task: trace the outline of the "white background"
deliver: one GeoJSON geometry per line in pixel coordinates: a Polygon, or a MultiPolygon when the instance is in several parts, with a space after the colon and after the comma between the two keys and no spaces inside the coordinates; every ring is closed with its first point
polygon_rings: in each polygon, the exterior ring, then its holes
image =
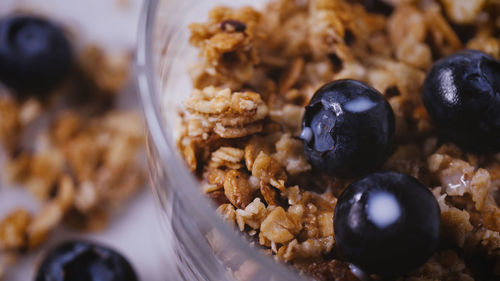
{"type": "MultiPolygon", "coordinates": [[[[164,235],[160,229],[157,210],[149,188],[145,188],[143,192],[131,201],[129,206],[113,220],[109,228],[101,232],[84,235],[62,228],[58,228],[43,248],[20,260],[7,271],[6,281],[32,281],[36,266],[46,249],[58,242],[67,238],[79,237],[90,238],[114,247],[124,254],[133,264],[142,281],[171,280],[166,264],[166,258],[164,235]]],[[[79,40],[85,42],[97,42],[109,50],[118,49],[125,50],[134,48],[138,21],[142,0],[0,0],[0,15],[8,13],[13,9],[30,10],[46,14],[67,25],[76,32],[79,40]]],[[[0,218],[4,217],[13,207],[22,206],[35,211],[39,206],[24,189],[7,186],[1,182],[2,177],[0,169],[0,218]]],[[[131,81],[127,91],[125,104],[137,104],[134,85],[131,81]]]]}

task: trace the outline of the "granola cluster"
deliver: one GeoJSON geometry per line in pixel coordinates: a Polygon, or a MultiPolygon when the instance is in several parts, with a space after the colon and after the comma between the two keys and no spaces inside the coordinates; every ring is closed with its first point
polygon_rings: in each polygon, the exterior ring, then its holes
{"type": "Polygon", "coordinates": [[[20,186],[30,192],[40,203],[40,209],[34,213],[23,207],[16,208],[0,220],[0,280],[4,266],[14,261],[16,256],[36,248],[42,244],[56,227],[63,225],[83,231],[97,230],[106,227],[111,216],[126,203],[128,199],[142,187],[145,179],[143,161],[144,130],[142,121],[136,111],[116,109],[113,104],[128,78],[131,57],[127,54],[109,55],[93,44],[82,51],[77,68],[63,85],[54,92],[48,100],[29,99],[25,100],[15,99],[7,92],[0,93],[0,139],[6,159],[3,165],[2,180],[20,186]]]}
{"type": "Polygon", "coordinates": [[[181,113],[182,125],[178,145],[188,165],[201,180],[204,192],[218,205],[217,212],[226,220],[251,237],[280,260],[290,263],[319,280],[357,280],[346,264],[332,257],[331,250],[335,243],[332,221],[336,198],[351,180],[333,179],[311,168],[304,155],[301,141],[296,138],[300,130],[303,109],[316,89],[332,80],[348,78],[363,81],[377,89],[387,98],[396,115],[396,148],[383,169],[399,171],[416,177],[431,188],[441,207],[442,219],[442,247],[427,263],[403,280],[483,280],[500,277],[500,155],[478,155],[464,152],[450,143],[441,143],[421,101],[421,87],[427,71],[435,60],[465,48],[478,49],[500,59],[500,6],[498,2],[482,0],[460,1],[435,0],[421,1],[391,0],[393,11],[386,14],[372,13],[365,10],[360,1],[322,0],[297,1],[293,0],[276,0],[269,3],[262,12],[246,7],[235,9],[217,7],[210,12],[208,23],[192,23],[190,43],[200,49],[200,61],[192,70],[194,91],[184,104],[185,110],[181,113]]]}

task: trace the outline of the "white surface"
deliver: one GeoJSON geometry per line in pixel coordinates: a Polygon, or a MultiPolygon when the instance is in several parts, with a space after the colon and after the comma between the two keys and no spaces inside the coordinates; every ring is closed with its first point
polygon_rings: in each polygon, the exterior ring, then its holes
{"type": "MultiPolygon", "coordinates": [[[[56,229],[48,242],[43,248],[22,259],[15,265],[8,269],[6,281],[27,281],[32,280],[36,265],[45,250],[59,241],[73,237],[92,239],[114,247],[125,255],[131,262],[143,281],[170,280],[166,264],[165,238],[160,230],[158,215],[152,195],[149,189],[145,188],[142,193],[131,201],[129,206],[113,220],[109,228],[101,232],[84,235],[62,228],[56,229]]],[[[127,49],[135,47],[136,31],[141,4],[141,0],[5,0],[0,0],[0,14],[7,13],[13,9],[31,10],[49,15],[70,26],[74,30],[78,32],[78,39],[83,41],[98,42],[110,49],[116,48],[127,49]]],[[[38,204],[24,189],[2,186],[0,183],[0,218],[6,215],[8,211],[17,206],[23,206],[34,212],[39,208],[38,204]]],[[[136,104],[134,95],[128,95],[125,105],[136,104]]],[[[135,90],[133,84],[128,90],[135,90]]]]}
{"type": "Polygon", "coordinates": [[[348,102],[344,105],[344,108],[349,111],[354,113],[363,112],[368,110],[375,106],[376,104],[368,98],[363,97],[359,97],[355,99],[348,102]]]}
{"type": "Polygon", "coordinates": [[[401,208],[397,200],[393,194],[386,192],[379,192],[374,194],[368,199],[367,206],[367,211],[368,217],[377,227],[381,228],[385,228],[391,225],[398,220],[401,215],[401,208]]]}

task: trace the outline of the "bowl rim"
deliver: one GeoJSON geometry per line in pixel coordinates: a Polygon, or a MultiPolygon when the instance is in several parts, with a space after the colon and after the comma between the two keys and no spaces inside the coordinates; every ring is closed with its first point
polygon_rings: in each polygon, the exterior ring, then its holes
{"type": "MultiPolygon", "coordinates": [[[[145,120],[149,133],[149,138],[157,150],[159,158],[162,163],[169,163],[173,157],[182,164],[168,166],[168,173],[182,178],[187,182],[182,188],[175,188],[174,192],[187,202],[190,208],[194,208],[196,213],[202,215],[205,219],[209,220],[221,235],[228,240],[232,248],[244,253],[257,265],[282,280],[295,281],[306,280],[295,271],[281,262],[275,262],[272,257],[261,253],[242,238],[241,232],[232,228],[217,215],[213,203],[200,192],[199,182],[191,172],[185,163],[178,156],[177,147],[172,134],[166,130],[167,126],[162,114],[161,103],[157,100],[159,89],[154,69],[153,53],[154,25],[156,18],[159,2],[165,0],[145,0],[142,9],[138,29],[135,59],[135,71],[140,100],[145,120]]],[[[207,244],[206,240],[198,242],[207,244]]],[[[154,195],[158,199],[158,194],[154,195]]]]}

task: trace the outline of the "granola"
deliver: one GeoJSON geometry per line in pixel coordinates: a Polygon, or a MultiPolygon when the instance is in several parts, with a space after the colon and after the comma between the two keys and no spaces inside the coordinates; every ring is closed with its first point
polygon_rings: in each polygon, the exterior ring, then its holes
{"type": "Polygon", "coordinates": [[[95,45],[90,45],[81,52],[77,68],[60,87],[56,89],[49,100],[27,99],[15,99],[8,92],[0,93],[0,140],[6,155],[2,180],[21,186],[30,192],[40,203],[40,208],[33,213],[22,206],[14,209],[0,220],[0,278],[8,270],[9,260],[16,256],[36,249],[46,241],[56,227],[63,225],[84,231],[98,230],[107,226],[110,218],[144,185],[145,173],[143,164],[144,150],[144,127],[138,113],[132,110],[119,110],[112,106],[118,94],[128,79],[131,56],[127,53],[107,54],[95,45]]]}
{"type": "Polygon", "coordinates": [[[294,265],[319,280],[357,280],[347,265],[328,256],[335,242],[331,224],[336,198],[350,181],[329,178],[317,171],[312,170],[303,153],[302,144],[296,137],[301,126],[303,108],[318,87],[331,80],[349,78],[368,83],[385,95],[395,112],[397,148],[384,167],[412,175],[431,187],[441,206],[443,247],[428,262],[403,280],[481,280],[490,276],[500,277],[500,163],[497,156],[466,153],[449,143],[438,144],[436,132],[422,104],[420,90],[426,73],[433,61],[465,47],[479,49],[498,59],[500,55],[498,2],[485,0],[463,1],[388,1],[393,7],[393,12],[386,15],[367,12],[358,1],[311,0],[307,1],[278,0],[267,3],[264,13],[249,7],[238,8],[216,7],[210,13],[208,22],[191,24],[191,44],[200,50],[199,64],[191,71],[194,91],[184,104],[185,110],[182,115],[183,130],[178,145],[189,166],[204,182],[204,190],[215,202],[222,217],[252,237],[279,259],[294,265]],[[470,24],[476,32],[468,38],[457,28],[457,24],[470,24]]]}

